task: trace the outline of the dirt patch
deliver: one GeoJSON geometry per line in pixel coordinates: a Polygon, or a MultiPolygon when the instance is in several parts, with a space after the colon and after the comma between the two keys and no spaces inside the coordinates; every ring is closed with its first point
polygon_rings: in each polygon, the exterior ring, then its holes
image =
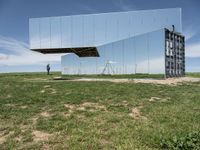
{"type": "Polygon", "coordinates": [[[87,109],[84,107],[78,107],[77,110],[84,111],[87,109]]]}
{"type": "Polygon", "coordinates": [[[169,78],[160,80],[154,79],[134,79],[133,82],[138,83],[148,83],[157,84],[172,85],[176,85],[181,83],[192,82],[198,82],[200,81],[200,77],[199,79],[197,78],[183,77],[179,77],[181,78],[169,78]]]}
{"type": "Polygon", "coordinates": [[[44,89],[47,89],[43,91],[45,92],[46,91],[50,91],[51,94],[53,94],[57,93],[56,89],[52,88],[51,87],[50,85],[46,85],[45,84],[44,89]]]}
{"type": "Polygon", "coordinates": [[[104,145],[108,145],[113,143],[112,142],[108,140],[104,139],[101,139],[100,142],[100,144],[104,146],[104,145]]]}
{"type": "Polygon", "coordinates": [[[1,135],[0,133],[0,144],[3,144],[6,140],[7,136],[5,135],[1,135]]]}
{"type": "Polygon", "coordinates": [[[56,94],[57,93],[56,89],[50,88],[48,89],[52,92],[49,93],[53,94],[56,94]]]}
{"type": "Polygon", "coordinates": [[[121,101],[117,103],[113,103],[112,99],[111,101],[109,100],[108,102],[110,106],[115,107],[128,107],[129,103],[129,102],[125,100],[123,101],[121,101]]]}
{"type": "Polygon", "coordinates": [[[56,89],[52,88],[51,89],[49,85],[47,85],[43,87],[45,88],[41,90],[40,93],[44,93],[55,94],[57,93],[56,89]]]}
{"type": "Polygon", "coordinates": [[[178,78],[169,78],[160,80],[154,79],[134,79],[133,82],[138,83],[149,83],[156,84],[171,85],[176,85],[181,83],[194,82],[200,82],[200,78],[183,77],[182,77],[178,78]]]}
{"type": "Polygon", "coordinates": [[[29,125],[25,125],[23,124],[21,125],[20,126],[21,132],[24,133],[29,127],[29,125]]]}
{"type": "Polygon", "coordinates": [[[64,112],[62,115],[66,117],[70,117],[71,115],[71,113],[64,112]]]}
{"type": "Polygon", "coordinates": [[[153,97],[152,97],[148,100],[151,102],[157,102],[155,101],[163,102],[167,102],[170,98],[169,97],[165,98],[153,97]]]}
{"type": "Polygon", "coordinates": [[[125,100],[123,101],[122,101],[121,105],[126,106],[124,107],[128,106],[129,103],[125,100]]]}
{"type": "Polygon", "coordinates": [[[17,142],[21,142],[22,140],[22,136],[17,136],[19,137],[15,137],[14,140],[17,142]]]}
{"type": "Polygon", "coordinates": [[[65,113],[65,116],[71,116],[69,115],[76,111],[86,111],[86,110],[94,112],[92,111],[102,110],[100,111],[105,111],[107,110],[105,106],[98,103],[86,102],[83,103],[78,105],[72,104],[64,104],[64,107],[67,108],[69,113],[65,113]]]}
{"type": "Polygon", "coordinates": [[[106,110],[106,107],[105,106],[98,103],[84,102],[86,103],[82,103],[80,106],[80,107],[93,108],[97,110],[106,110]]]}
{"type": "Polygon", "coordinates": [[[85,115],[81,114],[78,114],[77,117],[79,119],[85,119],[85,115]]]}
{"type": "Polygon", "coordinates": [[[31,118],[33,125],[36,125],[38,118],[38,116],[34,116],[36,117],[31,118]]]}
{"type": "Polygon", "coordinates": [[[37,121],[40,116],[46,118],[50,117],[51,115],[49,112],[45,111],[43,112],[42,112],[32,117],[31,120],[33,125],[36,125],[37,121]]]}
{"type": "Polygon", "coordinates": [[[178,77],[180,78],[175,78],[159,79],[107,79],[91,78],[87,78],[75,79],[71,81],[106,81],[118,83],[146,83],[157,84],[172,85],[176,85],[180,83],[195,82],[200,82],[200,78],[184,77],[178,77]]]}
{"type": "Polygon", "coordinates": [[[48,85],[45,85],[42,87],[46,88],[50,88],[52,86],[48,85]]]}
{"type": "Polygon", "coordinates": [[[41,112],[40,115],[41,116],[45,118],[47,118],[51,116],[49,112],[45,111],[43,112],[41,112]]]}
{"type": "Polygon", "coordinates": [[[69,111],[70,113],[74,112],[75,109],[76,111],[76,105],[70,104],[64,104],[64,108],[65,106],[69,111]]]}
{"type": "Polygon", "coordinates": [[[45,93],[45,90],[41,90],[40,93],[45,93]]]}
{"type": "Polygon", "coordinates": [[[10,107],[15,108],[25,109],[29,107],[25,105],[21,105],[21,106],[17,104],[12,104],[8,103],[10,104],[5,104],[6,107],[10,107]]]}
{"type": "Polygon", "coordinates": [[[50,148],[51,147],[47,144],[43,144],[42,149],[45,150],[49,150],[50,148]]]}
{"type": "Polygon", "coordinates": [[[147,118],[141,114],[141,110],[143,107],[144,106],[140,106],[132,108],[131,113],[129,113],[129,116],[135,119],[142,119],[146,120],[147,118]]]}
{"type": "Polygon", "coordinates": [[[8,133],[4,132],[0,132],[0,144],[3,144],[6,140],[7,138],[13,134],[14,134],[14,131],[12,131],[8,133]]]}
{"type": "Polygon", "coordinates": [[[24,78],[24,81],[48,81],[48,79],[44,78],[24,78]]]}
{"type": "Polygon", "coordinates": [[[13,107],[13,108],[17,106],[16,104],[12,104],[8,103],[10,104],[5,104],[5,106],[9,107],[13,107]]]}
{"type": "Polygon", "coordinates": [[[29,107],[25,105],[22,106],[20,106],[21,109],[25,109],[29,107]]]}
{"type": "Polygon", "coordinates": [[[32,133],[34,141],[38,142],[39,141],[48,141],[48,139],[53,135],[48,133],[47,133],[35,130],[32,132],[32,133]]]}
{"type": "Polygon", "coordinates": [[[24,132],[28,129],[33,128],[36,126],[37,122],[37,121],[39,118],[40,117],[47,118],[51,116],[51,114],[49,112],[45,111],[40,113],[39,113],[35,115],[29,119],[32,123],[33,124],[27,124],[29,125],[25,124],[26,125],[22,124],[20,127],[21,131],[24,132]]]}
{"type": "Polygon", "coordinates": [[[68,113],[66,113],[65,111],[64,116],[68,117],[72,115],[71,114],[75,111],[76,111],[77,107],[76,109],[76,105],[70,104],[64,104],[64,107],[68,109],[68,113]]]}

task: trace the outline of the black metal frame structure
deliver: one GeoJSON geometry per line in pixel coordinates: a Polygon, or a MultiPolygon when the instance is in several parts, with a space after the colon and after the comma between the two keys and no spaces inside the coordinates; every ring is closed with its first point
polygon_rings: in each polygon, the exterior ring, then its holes
{"type": "Polygon", "coordinates": [[[166,78],[173,77],[180,77],[185,75],[185,37],[181,34],[180,33],[173,31],[175,30],[171,31],[169,29],[165,29],[165,74],[166,78]]]}

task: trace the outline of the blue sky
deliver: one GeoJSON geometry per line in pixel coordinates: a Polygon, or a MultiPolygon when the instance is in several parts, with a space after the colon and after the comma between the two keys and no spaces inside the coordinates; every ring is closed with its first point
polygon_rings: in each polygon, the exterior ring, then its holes
{"type": "Polygon", "coordinates": [[[182,8],[182,13],[183,31],[186,37],[186,71],[195,72],[200,72],[200,16],[199,18],[200,10],[200,1],[198,0],[138,0],[0,0],[0,72],[34,71],[45,71],[45,67],[47,63],[51,63],[52,69],[55,70],[60,70],[60,55],[43,55],[38,53],[30,52],[29,49],[29,34],[28,24],[29,18],[39,17],[60,16],[80,14],[87,14],[120,11],[142,10],[147,9],[173,8],[178,7],[182,8]]]}

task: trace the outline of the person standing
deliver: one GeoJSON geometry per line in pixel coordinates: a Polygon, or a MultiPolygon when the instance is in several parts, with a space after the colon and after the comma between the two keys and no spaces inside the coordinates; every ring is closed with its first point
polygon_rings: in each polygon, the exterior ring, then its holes
{"type": "Polygon", "coordinates": [[[46,68],[47,70],[47,75],[51,74],[50,73],[50,64],[47,64],[46,68]]]}

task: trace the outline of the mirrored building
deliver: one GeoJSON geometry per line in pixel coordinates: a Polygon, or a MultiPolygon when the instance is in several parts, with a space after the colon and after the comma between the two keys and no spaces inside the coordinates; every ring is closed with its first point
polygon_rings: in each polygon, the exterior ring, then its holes
{"type": "Polygon", "coordinates": [[[62,74],[133,74],[138,73],[163,74],[167,77],[182,76],[185,74],[185,55],[184,36],[182,35],[181,10],[180,8],[172,8],[170,9],[146,10],[138,11],[118,12],[97,14],[81,15],[55,17],[37,18],[33,18],[29,20],[30,44],[30,49],[39,52],[46,54],[57,53],[67,53],[61,58],[62,74]]]}

